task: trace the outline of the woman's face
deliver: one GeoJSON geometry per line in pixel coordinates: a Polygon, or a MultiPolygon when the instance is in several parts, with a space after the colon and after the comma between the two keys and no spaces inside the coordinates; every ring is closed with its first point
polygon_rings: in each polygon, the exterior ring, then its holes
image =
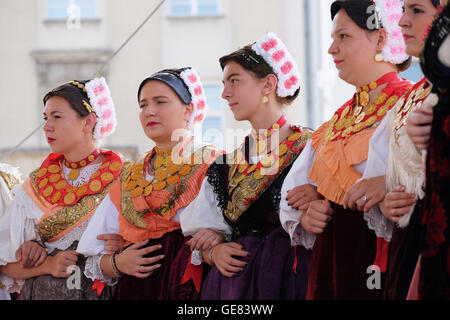
{"type": "Polygon", "coordinates": [[[222,98],[226,100],[230,108],[234,115],[234,118],[239,121],[245,120],[249,120],[259,109],[263,95],[264,81],[258,78],[251,72],[245,69],[239,64],[233,61],[229,61],[226,65],[223,71],[223,80],[224,88],[222,94],[222,98]]]}
{"type": "Polygon", "coordinates": [[[149,80],[143,87],[139,96],[140,116],[141,125],[146,135],[157,144],[166,144],[172,141],[179,141],[176,139],[172,140],[172,134],[178,129],[187,129],[187,123],[193,111],[192,104],[186,106],[174,91],[166,84],[158,80],[149,80]]]}
{"type": "Polygon", "coordinates": [[[44,116],[45,124],[43,129],[52,152],[53,153],[67,154],[78,146],[84,144],[89,136],[92,138],[92,128],[87,123],[87,118],[82,118],[71,106],[65,98],[57,96],[53,96],[46,101],[44,112],[44,116]]]}
{"type": "Polygon", "coordinates": [[[406,48],[406,53],[411,56],[418,57],[423,49],[426,38],[428,35],[430,26],[434,20],[438,10],[435,8],[430,0],[405,0],[404,5],[404,13],[398,25],[402,28],[402,32],[405,40],[406,48]]]}
{"type": "Polygon", "coordinates": [[[350,18],[345,10],[341,9],[335,16],[333,20],[331,37],[333,41],[328,52],[333,57],[335,65],[338,70],[340,78],[349,83],[354,85],[358,85],[358,75],[363,74],[373,68],[375,61],[375,55],[378,53],[377,48],[377,32],[369,33],[361,28],[350,18]]]}

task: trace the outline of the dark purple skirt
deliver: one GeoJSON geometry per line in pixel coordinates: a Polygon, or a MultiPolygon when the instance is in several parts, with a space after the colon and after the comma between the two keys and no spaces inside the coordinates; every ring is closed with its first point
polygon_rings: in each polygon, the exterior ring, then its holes
{"type": "Polygon", "coordinates": [[[334,211],[332,219],[327,226],[322,234],[318,235],[313,246],[308,286],[307,300],[329,300],[333,299],[366,300],[381,299],[383,292],[382,287],[384,277],[380,276],[381,289],[369,289],[366,282],[372,274],[367,274],[367,268],[375,262],[377,239],[375,233],[368,228],[362,212],[350,210],[345,210],[342,206],[331,203],[334,211]]]}
{"type": "Polygon", "coordinates": [[[166,234],[162,237],[158,239],[151,239],[145,247],[161,244],[163,249],[151,253],[149,256],[164,254],[165,258],[160,263],[163,265],[147,278],[142,279],[131,276],[125,275],[120,279],[116,287],[114,299],[117,300],[194,300],[199,299],[199,295],[196,291],[192,279],[182,285],[180,283],[190,256],[189,246],[184,243],[189,239],[185,239],[180,229],[177,230],[166,234]]]}
{"type": "Polygon", "coordinates": [[[205,279],[202,291],[201,300],[300,300],[305,298],[309,266],[310,252],[302,247],[292,247],[288,235],[281,226],[274,229],[268,236],[263,236],[247,234],[238,238],[236,242],[241,244],[252,255],[241,260],[248,263],[241,272],[231,278],[223,276],[216,267],[212,267],[205,279]]]}

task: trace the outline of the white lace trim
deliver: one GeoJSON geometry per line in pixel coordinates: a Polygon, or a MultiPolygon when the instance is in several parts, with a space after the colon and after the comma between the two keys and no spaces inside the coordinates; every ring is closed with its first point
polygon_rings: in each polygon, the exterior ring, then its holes
{"type": "Polygon", "coordinates": [[[289,235],[290,233],[291,239],[291,245],[294,246],[300,245],[306,248],[307,249],[312,249],[314,245],[316,237],[316,236],[309,233],[305,230],[303,228],[300,223],[288,222],[287,225],[289,235]]]}
{"type": "Polygon", "coordinates": [[[61,163],[63,163],[62,168],[63,173],[66,180],[71,186],[73,186],[77,187],[89,181],[92,174],[94,174],[102,164],[102,162],[98,163],[92,163],[86,166],[79,169],[79,176],[76,180],[72,180],[68,179],[68,176],[72,169],[65,166],[64,162],[61,163]]]}
{"type": "Polygon", "coordinates": [[[112,278],[107,275],[103,273],[100,265],[103,255],[98,255],[94,256],[88,257],[86,261],[84,273],[86,277],[92,280],[92,281],[99,280],[106,283],[107,285],[112,286],[116,285],[118,283],[118,279],[112,278]]]}
{"type": "Polygon", "coordinates": [[[378,205],[376,205],[368,212],[364,214],[364,218],[367,223],[369,229],[374,231],[377,237],[382,238],[390,243],[392,236],[393,229],[394,227],[394,223],[385,217],[380,210],[378,205]]]}
{"type": "Polygon", "coordinates": [[[55,249],[64,250],[68,249],[75,241],[80,241],[81,238],[89,223],[90,219],[88,219],[57,240],[55,241],[50,242],[46,242],[45,244],[48,249],[49,254],[55,250],[55,249]]]}

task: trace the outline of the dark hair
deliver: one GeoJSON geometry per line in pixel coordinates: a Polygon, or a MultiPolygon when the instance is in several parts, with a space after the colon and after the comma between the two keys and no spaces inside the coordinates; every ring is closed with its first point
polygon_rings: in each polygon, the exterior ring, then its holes
{"type": "MultiPolygon", "coordinates": [[[[86,117],[90,112],[86,108],[83,103],[83,101],[89,103],[89,99],[86,92],[85,92],[80,88],[76,85],[71,82],[59,86],[50,91],[44,96],[43,100],[44,106],[50,98],[56,96],[66,99],[69,103],[73,110],[75,110],[80,117],[86,117]]],[[[84,80],[82,81],[75,81],[83,87],[90,80],[84,80]]]]}
{"type": "Polygon", "coordinates": [[[440,6],[440,0],[431,0],[431,4],[432,3],[435,8],[436,6],[436,8],[440,6]]]}
{"type": "MultiPolygon", "coordinates": [[[[338,0],[333,2],[330,9],[331,13],[331,19],[333,20],[336,15],[341,9],[345,10],[347,14],[352,20],[356,25],[367,32],[371,33],[380,30],[383,26],[379,20],[379,27],[371,28],[369,27],[368,22],[373,16],[373,11],[369,10],[368,9],[375,4],[370,0],[338,0]]],[[[407,57],[409,58],[399,64],[395,64],[397,68],[398,72],[406,71],[410,66],[412,62],[412,57],[407,57]]]]}
{"type": "Polygon", "coordinates": [[[139,101],[140,94],[142,90],[146,83],[152,80],[157,80],[162,82],[169,86],[176,94],[180,98],[183,103],[187,105],[191,103],[192,99],[191,95],[187,86],[184,81],[181,77],[181,73],[191,67],[184,67],[186,68],[170,69],[166,69],[159,71],[144,79],[141,83],[139,87],[137,96],[139,101]]]}
{"type": "MultiPolygon", "coordinates": [[[[225,67],[228,63],[232,61],[237,63],[245,69],[253,73],[258,79],[262,79],[271,74],[276,75],[271,66],[260,56],[256,52],[251,49],[251,45],[248,46],[224,56],[219,59],[219,62],[223,71],[225,67]]],[[[300,91],[300,87],[293,95],[285,97],[281,97],[277,96],[278,101],[284,105],[288,105],[292,104],[297,97],[300,91]]]]}

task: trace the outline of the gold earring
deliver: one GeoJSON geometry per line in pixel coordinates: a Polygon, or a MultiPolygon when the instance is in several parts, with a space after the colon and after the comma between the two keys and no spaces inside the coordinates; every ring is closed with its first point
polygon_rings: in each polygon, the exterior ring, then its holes
{"type": "Polygon", "coordinates": [[[268,97],[266,96],[265,95],[262,99],[262,103],[265,104],[269,101],[268,97]]]}
{"type": "Polygon", "coordinates": [[[378,62],[382,62],[384,59],[382,53],[378,53],[377,55],[376,53],[375,60],[378,62]]]}

